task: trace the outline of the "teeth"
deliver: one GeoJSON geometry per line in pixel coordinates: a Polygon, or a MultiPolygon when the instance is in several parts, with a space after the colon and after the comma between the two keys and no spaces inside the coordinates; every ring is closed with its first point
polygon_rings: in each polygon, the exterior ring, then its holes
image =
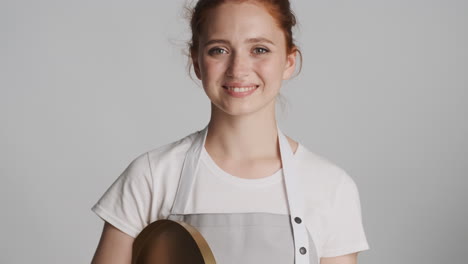
{"type": "Polygon", "coordinates": [[[230,90],[236,92],[244,92],[252,90],[256,88],[256,86],[253,86],[249,87],[226,87],[230,90]]]}

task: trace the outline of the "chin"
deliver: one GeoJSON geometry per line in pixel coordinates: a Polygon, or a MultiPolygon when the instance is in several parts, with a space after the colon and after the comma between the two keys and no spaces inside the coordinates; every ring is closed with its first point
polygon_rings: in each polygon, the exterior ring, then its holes
{"type": "Polygon", "coordinates": [[[266,105],[245,105],[241,106],[241,105],[236,106],[222,107],[216,107],[217,109],[225,114],[232,116],[242,116],[253,115],[257,113],[260,113],[268,104],[266,105]]]}
{"type": "Polygon", "coordinates": [[[253,111],[250,109],[233,109],[230,108],[226,109],[219,109],[225,114],[231,116],[240,116],[249,115],[253,113],[255,113],[255,111],[253,111]]]}

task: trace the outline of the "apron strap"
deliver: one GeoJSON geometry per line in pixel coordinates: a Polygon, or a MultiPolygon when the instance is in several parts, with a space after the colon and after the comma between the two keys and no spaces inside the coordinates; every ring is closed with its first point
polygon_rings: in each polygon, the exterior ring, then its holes
{"type": "MultiPolygon", "coordinates": [[[[277,125],[280,153],[289,210],[290,223],[292,228],[294,241],[295,255],[295,264],[309,264],[309,239],[304,220],[304,200],[299,188],[298,178],[295,172],[296,164],[294,164],[293,153],[286,138],[277,125]]],[[[187,202],[190,198],[192,188],[197,172],[199,160],[201,152],[204,147],[208,130],[208,124],[206,127],[195,134],[194,139],[185,157],[179,181],[174,203],[171,209],[171,214],[185,214],[187,202]]]]}
{"type": "Polygon", "coordinates": [[[196,175],[198,167],[198,162],[203,148],[205,144],[208,128],[208,124],[205,128],[199,131],[195,134],[194,139],[185,157],[179,181],[174,203],[171,209],[171,214],[185,214],[186,207],[196,175]]]}
{"type": "Polygon", "coordinates": [[[295,264],[306,264],[310,262],[309,253],[309,239],[304,220],[304,199],[300,192],[297,174],[296,171],[297,167],[295,163],[296,161],[293,157],[293,153],[285,136],[277,126],[278,132],[279,142],[281,157],[284,178],[288,202],[290,217],[290,221],[293,232],[295,253],[295,264]]]}

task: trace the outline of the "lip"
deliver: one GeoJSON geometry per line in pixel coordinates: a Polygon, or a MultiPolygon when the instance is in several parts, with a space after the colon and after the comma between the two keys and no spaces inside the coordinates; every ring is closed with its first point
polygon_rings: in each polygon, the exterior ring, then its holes
{"type": "Polygon", "coordinates": [[[237,98],[241,98],[246,97],[250,95],[256,91],[259,87],[259,85],[247,83],[225,83],[227,84],[223,85],[223,90],[230,95],[237,98]],[[239,92],[235,92],[234,90],[230,89],[228,89],[228,87],[232,87],[243,88],[252,87],[254,86],[256,88],[247,91],[239,92]]]}
{"type": "Polygon", "coordinates": [[[246,87],[259,86],[253,83],[249,83],[233,82],[228,82],[230,83],[225,83],[224,82],[223,87],[229,86],[230,87],[238,87],[243,88],[241,87],[246,87]]]}

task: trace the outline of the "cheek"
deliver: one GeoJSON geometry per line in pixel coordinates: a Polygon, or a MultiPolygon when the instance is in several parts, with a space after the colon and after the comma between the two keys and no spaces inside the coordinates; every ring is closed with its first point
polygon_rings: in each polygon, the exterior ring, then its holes
{"type": "Polygon", "coordinates": [[[202,61],[201,70],[204,79],[210,79],[217,78],[217,76],[223,72],[225,68],[225,64],[223,61],[210,59],[208,58],[209,59],[205,59],[202,61]]]}
{"type": "Polygon", "coordinates": [[[270,58],[266,58],[256,61],[254,65],[256,71],[260,76],[263,80],[265,82],[274,82],[278,80],[282,80],[283,67],[284,61],[279,58],[275,57],[268,57],[270,58]]]}

